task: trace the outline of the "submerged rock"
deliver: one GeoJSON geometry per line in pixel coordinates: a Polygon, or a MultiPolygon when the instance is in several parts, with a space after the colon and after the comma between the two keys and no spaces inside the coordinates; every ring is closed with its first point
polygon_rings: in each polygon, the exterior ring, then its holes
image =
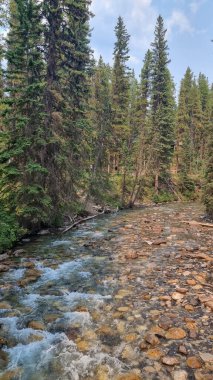
{"type": "Polygon", "coordinates": [[[39,321],[31,321],[28,323],[28,327],[33,329],[36,330],[41,330],[41,331],[45,330],[45,327],[43,323],[39,321]]]}

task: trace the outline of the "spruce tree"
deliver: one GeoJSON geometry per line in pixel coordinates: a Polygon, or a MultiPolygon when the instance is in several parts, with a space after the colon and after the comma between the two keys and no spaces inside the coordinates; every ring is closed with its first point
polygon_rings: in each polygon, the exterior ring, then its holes
{"type": "Polygon", "coordinates": [[[8,95],[5,99],[6,109],[4,117],[5,129],[5,141],[6,149],[1,152],[1,191],[11,211],[15,212],[19,220],[24,227],[35,228],[39,227],[42,222],[46,222],[50,199],[45,191],[44,184],[44,179],[47,172],[43,164],[41,151],[44,143],[42,126],[43,114],[44,111],[42,103],[43,99],[44,77],[44,60],[40,49],[42,40],[42,26],[41,19],[40,4],[32,0],[14,0],[11,4],[10,27],[7,42],[7,50],[6,54],[7,62],[7,71],[6,75],[7,85],[6,91],[8,95]]]}
{"type": "Polygon", "coordinates": [[[189,116],[187,112],[186,95],[186,90],[184,81],[182,79],[181,83],[176,116],[176,122],[175,135],[176,139],[175,154],[175,162],[176,172],[182,174],[185,176],[189,175],[190,169],[191,159],[189,150],[190,144],[189,116]]]}
{"type": "Polygon", "coordinates": [[[99,201],[104,200],[109,189],[109,155],[111,146],[112,130],[112,104],[110,83],[111,75],[111,71],[108,65],[105,64],[101,56],[96,66],[94,74],[91,79],[92,92],[92,96],[90,104],[91,106],[91,122],[93,127],[92,132],[91,147],[92,145],[92,157],[91,161],[92,169],[90,179],[89,194],[99,201]]]}
{"type": "Polygon", "coordinates": [[[155,38],[152,44],[152,93],[151,106],[153,130],[153,140],[155,152],[155,189],[157,194],[159,187],[159,179],[165,180],[168,175],[169,170],[174,147],[174,107],[175,105],[173,92],[174,88],[168,67],[169,61],[168,47],[166,39],[166,30],[164,27],[164,23],[163,19],[160,15],[157,20],[155,31],[155,38]]]}
{"type": "Polygon", "coordinates": [[[190,129],[192,145],[192,165],[191,167],[193,172],[198,172],[201,167],[202,150],[203,146],[203,140],[204,130],[202,121],[202,107],[201,102],[200,95],[196,81],[194,80],[192,85],[191,94],[191,100],[192,106],[191,104],[190,125],[190,129]]]}
{"type": "Polygon", "coordinates": [[[206,209],[208,217],[212,220],[213,220],[213,87],[212,85],[211,94],[211,115],[208,132],[208,158],[206,172],[206,184],[204,190],[204,202],[206,206],[206,209]]]}
{"type": "Polygon", "coordinates": [[[200,96],[202,111],[202,118],[203,132],[201,138],[201,144],[200,157],[204,165],[207,153],[208,133],[209,124],[211,121],[211,93],[210,91],[208,79],[204,74],[200,73],[199,75],[198,82],[198,87],[200,96]]]}
{"type": "Polygon", "coordinates": [[[150,107],[151,83],[151,69],[152,55],[149,49],[146,54],[144,59],[144,63],[141,72],[140,79],[140,83],[137,84],[137,89],[135,99],[135,106],[132,111],[137,127],[137,133],[135,137],[133,148],[131,153],[133,162],[132,169],[133,175],[132,173],[133,178],[131,191],[129,205],[133,206],[138,197],[141,193],[143,188],[144,182],[144,177],[149,169],[151,168],[151,163],[152,149],[151,144],[150,121],[149,109],[150,107]]]}
{"type": "Polygon", "coordinates": [[[141,116],[142,120],[145,120],[148,110],[150,104],[151,86],[151,77],[152,71],[151,73],[152,61],[152,54],[150,49],[146,53],[144,60],[144,64],[142,69],[141,71],[141,75],[140,96],[140,100],[141,116]]]}
{"type": "Polygon", "coordinates": [[[46,160],[49,175],[46,180],[46,185],[53,201],[55,211],[59,208],[64,205],[74,201],[76,190],[76,182],[78,182],[81,171],[82,165],[81,161],[85,151],[85,141],[87,136],[86,105],[88,97],[88,84],[87,79],[90,69],[89,26],[89,19],[90,17],[89,6],[91,2],[88,0],[74,1],[48,0],[43,3],[43,14],[46,21],[45,26],[45,56],[47,63],[46,79],[45,104],[46,113],[45,128],[49,143],[46,152],[46,160]]]}
{"type": "Polygon", "coordinates": [[[129,41],[130,37],[126,29],[123,19],[119,16],[115,30],[116,40],[114,50],[114,55],[113,78],[112,88],[113,94],[112,93],[113,101],[113,126],[114,148],[114,155],[115,167],[119,169],[120,163],[122,160],[122,150],[125,144],[126,146],[126,141],[129,131],[127,119],[128,118],[129,86],[129,71],[127,65],[129,58],[129,41]]]}

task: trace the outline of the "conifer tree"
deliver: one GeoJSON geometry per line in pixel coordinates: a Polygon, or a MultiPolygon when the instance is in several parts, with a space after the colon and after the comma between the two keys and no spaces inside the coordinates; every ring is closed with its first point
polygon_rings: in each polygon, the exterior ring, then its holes
{"type": "Polygon", "coordinates": [[[203,143],[203,137],[204,131],[202,121],[202,108],[200,96],[197,84],[195,80],[194,79],[191,91],[191,101],[192,103],[190,117],[190,129],[191,133],[192,149],[192,170],[196,172],[198,172],[200,168],[201,164],[202,149],[203,143]]]}
{"type": "Polygon", "coordinates": [[[47,63],[46,85],[45,101],[46,115],[45,125],[49,142],[46,153],[47,159],[47,165],[49,174],[46,181],[46,185],[53,201],[55,210],[63,204],[74,200],[76,189],[75,184],[79,178],[81,159],[84,155],[86,134],[85,129],[87,128],[85,107],[88,96],[88,90],[87,75],[90,68],[89,29],[89,22],[90,14],[89,10],[90,0],[84,0],[76,1],[46,0],[43,5],[43,13],[46,20],[45,39],[45,56],[47,63]]]}
{"type": "Polygon", "coordinates": [[[198,87],[200,96],[202,111],[202,118],[203,132],[201,138],[201,144],[200,157],[203,163],[205,163],[205,158],[207,154],[207,150],[208,134],[209,123],[211,122],[211,93],[210,91],[208,79],[204,74],[200,73],[199,75],[198,82],[198,87]]]}
{"type": "Polygon", "coordinates": [[[6,108],[4,120],[5,124],[6,149],[1,154],[1,190],[4,195],[4,199],[7,200],[10,210],[15,212],[19,220],[23,226],[31,228],[38,227],[41,222],[47,221],[47,213],[49,205],[49,197],[46,195],[44,187],[44,178],[47,173],[43,165],[41,152],[43,144],[42,126],[43,112],[43,107],[42,103],[44,82],[43,77],[44,63],[42,54],[40,50],[42,29],[40,9],[40,4],[32,0],[14,0],[11,4],[10,28],[8,36],[6,57],[8,62],[7,69],[7,86],[6,90],[9,96],[5,98],[6,108]]]}
{"type": "Polygon", "coordinates": [[[211,104],[211,115],[208,132],[208,158],[206,172],[206,184],[204,190],[204,202],[206,206],[206,209],[208,217],[212,220],[213,220],[213,88],[212,86],[211,92],[211,96],[210,100],[211,104]]]}
{"type": "Polygon", "coordinates": [[[149,169],[151,169],[151,161],[152,153],[150,123],[150,117],[149,110],[150,106],[151,84],[151,69],[152,55],[150,50],[148,50],[145,56],[140,78],[140,83],[137,84],[136,104],[133,110],[133,113],[137,122],[137,134],[135,137],[134,148],[132,151],[132,159],[134,163],[132,170],[134,174],[130,197],[129,205],[133,206],[138,197],[142,191],[142,189],[144,182],[144,177],[149,169]]]}
{"type": "Polygon", "coordinates": [[[190,139],[189,120],[189,116],[187,112],[186,95],[186,90],[184,80],[182,80],[181,83],[180,92],[178,101],[178,105],[176,117],[176,124],[175,135],[176,139],[175,156],[175,164],[177,173],[185,174],[183,175],[186,176],[189,174],[191,161],[189,149],[190,145],[190,139]]]}
{"type": "Polygon", "coordinates": [[[140,92],[141,114],[142,120],[145,120],[148,110],[150,104],[151,86],[151,77],[152,71],[151,73],[152,61],[152,54],[150,49],[146,53],[144,60],[144,64],[142,69],[141,72],[141,81],[140,92]]]}
{"type": "Polygon", "coordinates": [[[152,44],[152,93],[151,106],[153,130],[153,142],[155,145],[155,189],[157,194],[159,187],[159,179],[165,179],[169,171],[174,145],[174,106],[173,85],[170,73],[168,67],[169,60],[168,47],[166,39],[166,31],[164,27],[164,23],[163,19],[160,15],[157,20],[155,31],[155,38],[152,44]]]}
{"type": "Polygon", "coordinates": [[[108,167],[109,163],[109,156],[111,144],[112,126],[112,104],[110,83],[111,71],[108,65],[105,64],[102,57],[100,57],[93,76],[91,79],[92,83],[92,93],[91,106],[92,110],[91,115],[91,122],[93,126],[93,131],[91,143],[92,148],[92,170],[90,179],[89,194],[96,198],[99,201],[104,198],[104,193],[107,193],[109,189],[108,167]]]}
{"type": "Polygon", "coordinates": [[[113,101],[113,129],[114,147],[115,155],[114,159],[116,168],[119,168],[120,162],[122,159],[122,153],[123,145],[126,145],[126,140],[128,136],[129,131],[127,119],[128,118],[129,86],[129,71],[127,65],[129,58],[129,41],[130,37],[126,29],[123,19],[119,16],[115,30],[116,40],[114,50],[113,82],[112,87],[113,95],[112,93],[113,101]]]}

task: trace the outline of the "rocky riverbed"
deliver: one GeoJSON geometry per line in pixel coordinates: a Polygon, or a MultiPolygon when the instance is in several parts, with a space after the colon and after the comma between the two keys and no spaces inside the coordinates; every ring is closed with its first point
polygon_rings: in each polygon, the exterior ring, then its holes
{"type": "Polygon", "coordinates": [[[43,236],[23,246],[24,252],[1,263],[0,272],[0,380],[170,380],[211,380],[213,376],[213,354],[212,349],[213,335],[212,322],[213,300],[213,228],[184,222],[200,220],[204,212],[199,204],[177,204],[145,208],[141,210],[128,211],[94,220],[62,237],[43,236]]]}

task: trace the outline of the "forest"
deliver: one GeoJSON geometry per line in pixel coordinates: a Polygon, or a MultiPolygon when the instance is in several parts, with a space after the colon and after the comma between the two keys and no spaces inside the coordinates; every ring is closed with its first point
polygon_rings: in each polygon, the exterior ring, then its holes
{"type": "Polygon", "coordinates": [[[130,50],[129,45],[131,39],[122,16],[118,18],[115,28],[115,41],[112,67],[100,57],[96,63],[90,44],[90,20],[93,16],[90,10],[91,0],[11,0],[7,2],[0,0],[0,27],[2,31],[0,46],[0,213],[0,252],[10,249],[21,236],[34,233],[45,227],[60,227],[67,216],[84,213],[88,202],[114,208],[126,208],[149,202],[159,203],[177,201],[201,201],[205,204],[207,218],[213,219],[213,86],[203,72],[197,78],[190,67],[186,68],[185,74],[176,90],[172,74],[169,69],[170,59],[165,24],[161,15],[157,18],[152,43],[141,64],[141,73],[139,77],[129,67],[130,50]]]}

